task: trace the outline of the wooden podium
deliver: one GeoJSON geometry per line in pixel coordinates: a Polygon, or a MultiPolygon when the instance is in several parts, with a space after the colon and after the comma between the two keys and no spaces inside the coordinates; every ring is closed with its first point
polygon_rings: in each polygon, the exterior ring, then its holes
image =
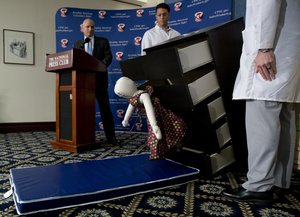
{"type": "Polygon", "coordinates": [[[95,73],[106,72],[106,66],[95,58],[90,55],[83,50],[74,48],[74,49],[53,54],[48,54],[46,57],[46,71],[56,73],[56,140],[51,142],[52,147],[61,149],[72,152],[80,152],[92,148],[95,144],[95,86],[96,84],[95,73]]]}

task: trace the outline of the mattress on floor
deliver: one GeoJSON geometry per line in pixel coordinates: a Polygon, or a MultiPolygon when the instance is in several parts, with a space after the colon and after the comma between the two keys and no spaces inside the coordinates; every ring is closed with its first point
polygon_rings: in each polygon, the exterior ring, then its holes
{"type": "Polygon", "coordinates": [[[149,154],[139,154],[125,157],[86,161],[74,163],[53,165],[28,168],[15,168],[10,170],[11,182],[15,204],[18,214],[27,214],[89,204],[101,202],[123,197],[156,190],[185,183],[196,180],[200,170],[166,159],[160,160],[149,160],[149,154]]]}

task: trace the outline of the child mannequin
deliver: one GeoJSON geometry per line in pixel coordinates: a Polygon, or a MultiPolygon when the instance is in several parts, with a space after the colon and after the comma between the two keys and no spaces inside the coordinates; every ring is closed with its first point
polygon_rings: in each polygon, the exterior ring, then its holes
{"type": "Polygon", "coordinates": [[[149,134],[148,138],[147,143],[150,148],[150,159],[157,159],[164,158],[164,154],[171,148],[178,145],[178,143],[182,141],[185,133],[185,125],[182,119],[175,115],[174,113],[167,109],[163,108],[158,98],[152,95],[153,91],[151,87],[149,86],[146,87],[147,90],[138,90],[133,80],[126,77],[121,77],[116,83],[114,91],[118,96],[123,97],[129,100],[129,105],[125,114],[124,119],[122,122],[123,127],[129,126],[128,122],[131,116],[136,108],[140,108],[145,111],[147,118],[148,128],[149,134]]]}

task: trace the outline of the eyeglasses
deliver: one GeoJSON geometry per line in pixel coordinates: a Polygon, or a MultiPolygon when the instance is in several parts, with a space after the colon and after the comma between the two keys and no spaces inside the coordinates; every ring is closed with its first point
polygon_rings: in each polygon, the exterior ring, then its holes
{"type": "Polygon", "coordinates": [[[168,16],[168,13],[163,13],[159,14],[156,14],[156,16],[161,17],[162,16],[164,17],[168,16]]]}

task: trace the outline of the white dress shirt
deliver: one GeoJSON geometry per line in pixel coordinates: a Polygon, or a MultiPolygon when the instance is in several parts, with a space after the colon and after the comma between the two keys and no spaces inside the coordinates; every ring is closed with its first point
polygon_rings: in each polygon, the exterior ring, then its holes
{"type": "Polygon", "coordinates": [[[179,32],[171,28],[170,27],[166,30],[157,25],[156,26],[146,31],[142,39],[141,50],[141,55],[145,55],[144,49],[154,46],[167,40],[181,35],[179,32]]]}

